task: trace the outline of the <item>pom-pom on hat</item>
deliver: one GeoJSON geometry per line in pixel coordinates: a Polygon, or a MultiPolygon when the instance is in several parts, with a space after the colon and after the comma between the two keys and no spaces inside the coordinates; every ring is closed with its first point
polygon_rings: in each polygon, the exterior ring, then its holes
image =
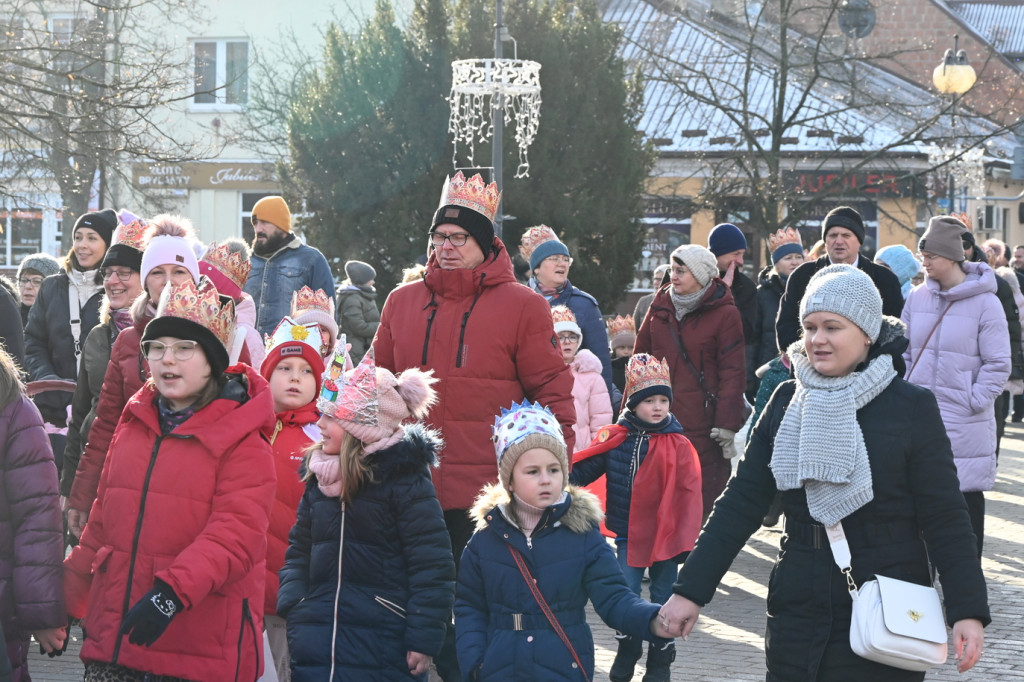
{"type": "Polygon", "coordinates": [[[239,239],[225,241],[222,245],[215,242],[210,244],[199,263],[199,271],[208,277],[215,285],[220,293],[227,295],[236,300],[240,298],[243,290],[251,271],[252,267],[247,245],[239,239]]]}
{"type": "Polygon", "coordinates": [[[188,270],[191,274],[194,282],[198,282],[200,276],[197,257],[194,252],[195,234],[191,221],[178,215],[161,214],[153,218],[144,235],[144,246],[140,272],[143,284],[152,270],[163,265],[178,265],[188,270]]]}
{"type": "Polygon", "coordinates": [[[543,224],[532,227],[525,231],[521,239],[520,252],[523,257],[528,260],[531,271],[536,270],[544,259],[556,255],[570,256],[567,246],[559,240],[553,229],[543,224]]]}
{"type": "Polygon", "coordinates": [[[624,393],[627,408],[633,411],[640,402],[654,395],[665,395],[672,404],[673,396],[670,374],[667,361],[660,361],[646,353],[638,353],[631,356],[625,371],[625,389],[624,393]]]}
{"type": "Polygon", "coordinates": [[[350,260],[345,263],[344,268],[346,275],[352,284],[358,286],[366,285],[369,282],[375,280],[376,276],[376,271],[372,266],[364,262],[356,260],[350,260]]]}
{"type": "Polygon", "coordinates": [[[847,229],[855,234],[860,244],[863,244],[865,239],[865,229],[861,215],[853,208],[846,206],[841,206],[831,210],[825,217],[822,224],[822,241],[826,240],[826,236],[829,230],[833,227],[842,227],[847,229]]]}
{"type": "Polygon", "coordinates": [[[769,247],[773,264],[777,263],[785,257],[792,254],[803,254],[803,248],[799,232],[791,227],[783,228],[768,236],[769,247]]]}
{"type": "Polygon", "coordinates": [[[425,372],[414,368],[406,370],[396,377],[387,369],[376,367],[372,347],[354,370],[345,373],[340,382],[330,379],[326,372],[317,405],[323,414],[339,421],[346,432],[360,440],[366,454],[387,448],[401,438],[401,423],[408,418],[423,419],[436,400],[436,393],[432,387],[436,380],[431,371],[425,372]]]}
{"type": "Polygon", "coordinates": [[[117,213],[111,209],[103,209],[105,210],[94,212],[89,212],[80,216],[75,223],[73,232],[84,227],[96,231],[108,247],[112,242],[112,236],[114,231],[118,225],[118,220],[117,213]]]}
{"type": "Polygon", "coordinates": [[[60,271],[60,262],[50,254],[40,252],[27,255],[21,262],[17,271],[16,278],[20,279],[23,274],[28,270],[32,270],[41,274],[44,278],[56,274],[60,271]]]}
{"type": "Polygon", "coordinates": [[[501,415],[496,416],[492,434],[497,458],[499,482],[508,491],[515,464],[521,455],[528,450],[535,448],[543,448],[553,453],[558,461],[562,471],[564,482],[568,483],[568,466],[567,451],[562,432],[562,427],[553,413],[538,403],[531,404],[525,400],[521,403],[513,402],[510,409],[501,408],[501,415]]]}
{"type": "Polygon", "coordinates": [[[203,279],[198,288],[190,279],[176,286],[169,283],[162,291],[154,318],[147,324],[142,337],[142,342],[166,336],[186,340],[196,341],[203,350],[212,371],[212,376],[218,376],[226,370],[229,364],[228,346],[233,336],[235,328],[235,312],[233,300],[225,296],[221,296],[210,281],[203,279]]]}
{"type": "Polygon", "coordinates": [[[958,262],[964,262],[965,256],[962,235],[968,231],[967,226],[955,217],[944,215],[940,216],[933,216],[919,242],[919,251],[934,254],[958,262]]]}
{"type": "Polygon", "coordinates": [[[338,327],[335,317],[335,306],[333,300],[322,289],[312,290],[309,286],[304,286],[293,295],[289,316],[298,324],[316,323],[329,332],[330,336],[328,343],[321,348],[321,355],[325,357],[329,354],[337,341],[338,327]]]}
{"type": "Polygon", "coordinates": [[[671,259],[679,262],[687,267],[701,286],[705,286],[719,273],[717,259],[711,251],[699,245],[691,244],[687,245],[681,245],[672,252],[671,259]]]}
{"type": "Polygon", "coordinates": [[[716,257],[748,248],[745,237],[742,232],[736,225],[729,223],[722,223],[714,227],[709,234],[708,239],[708,248],[716,257]]]}
{"type": "Polygon", "coordinates": [[[556,335],[561,332],[570,332],[575,334],[579,337],[582,337],[582,331],[572,310],[565,306],[554,306],[551,310],[554,330],[556,335]]]}
{"type": "Polygon", "coordinates": [[[430,229],[432,233],[439,225],[446,224],[458,225],[467,231],[477,243],[485,258],[489,256],[495,234],[494,229],[494,222],[500,202],[501,193],[494,182],[486,184],[479,173],[466,180],[461,170],[444,183],[438,208],[435,213],[430,229]]]}
{"type": "Polygon", "coordinates": [[[609,344],[612,349],[621,346],[628,346],[632,347],[635,343],[636,337],[635,321],[631,315],[627,314],[626,316],[617,316],[609,320],[607,324],[609,337],[609,344]]]}
{"type": "Polygon", "coordinates": [[[287,233],[291,232],[292,226],[290,209],[282,196],[268,196],[259,200],[253,207],[251,214],[251,221],[255,226],[256,220],[262,220],[270,223],[287,233]]]}
{"type": "Polygon", "coordinates": [[[292,357],[300,357],[308,362],[316,377],[316,395],[320,395],[324,369],[324,360],[319,350],[320,342],[320,327],[314,323],[302,325],[285,316],[275,329],[272,335],[266,337],[266,355],[260,367],[260,374],[269,381],[271,373],[282,360],[292,357]]]}
{"type": "Polygon", "coordinates": [[[872,342],[876,341],[880,332],[883,314],[881,297],[874,283],[868,275],[856,267],[845,264],[835,264],[823,268],[810,279],[800,306],[800,320],[814,312],[824,311],[835,313],[849,320],[863,331],[872,342]]]}

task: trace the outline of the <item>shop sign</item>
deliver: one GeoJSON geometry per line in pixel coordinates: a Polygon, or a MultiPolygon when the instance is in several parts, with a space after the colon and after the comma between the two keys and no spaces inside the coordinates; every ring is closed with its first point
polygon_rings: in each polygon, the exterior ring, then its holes
{"type": "Polygon", "coordinates": [[[787,190],[794,193],[804,195],[833,194],[848,194],[853,193],[876,197],[896,198],[917,196],[917,179],[895,172],[859,172],[847,173],[824,171],[808,171],[784,173],[783,178],[787,190]]]}
{"type": "Polygon", "coordinates": [[[215,163],[188,162],[177,164],[146,164],[138,163],[133,165],[133,185],[141,189],[214,189],[237,190],[270,190],[277,189],[276,175],[272,164],[260,163],[215,163]]]}

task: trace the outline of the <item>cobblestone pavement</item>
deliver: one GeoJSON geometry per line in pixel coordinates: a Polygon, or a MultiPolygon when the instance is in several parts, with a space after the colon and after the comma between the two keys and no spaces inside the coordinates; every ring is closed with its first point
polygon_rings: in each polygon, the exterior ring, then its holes
{"type": "MultiPolygon", "coordinates": [[[[994,622],[986,629],[986,650],[980,662],[964,676],[957,673],[953,659],[926,677],[930,681],[1024,680],[1024,426],[1008,422],[994,491],[986,493],[987,506],[985,547],[983,558],[994,622]]],[[[678,643],[672,678],[691,681],[751,681],[764,679],[763,638],[767,579],[782,532],[776,528],[760,530],[747,544],[722,583],[714,600],[703,610],[700,621],[688,641],[678,643]]],[[[76,628],[67,654],[55,660],[32,653],[29,667],[36,682],[62,682],[81,679],[83,669],[78,657],[81,633],[76,628]]],[[[597,670],[594,682],[605,682],[616,649],[613,634],[591,611],[590,620],[595,635],[597,670]]],[[[641,681],[643,665],[639,665],[634,680],[641,681]]]]}

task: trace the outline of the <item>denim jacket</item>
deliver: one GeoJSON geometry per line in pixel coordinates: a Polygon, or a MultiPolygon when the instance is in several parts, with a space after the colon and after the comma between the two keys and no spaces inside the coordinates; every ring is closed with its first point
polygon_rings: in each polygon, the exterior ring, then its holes
{"type": "Polygon", "coordinates": [[[320,288],[334,300],[335,285],[327,260],[319,250],[302,243],[297,237],[272,254],[266,257],[253,254],[251,258],[252,270],[243,290],[253,298],[257,311],[255,326],[261,335],[269,335],[285,315],[289,313],[293,294],[305,285],[315,290],[320,288]]]}

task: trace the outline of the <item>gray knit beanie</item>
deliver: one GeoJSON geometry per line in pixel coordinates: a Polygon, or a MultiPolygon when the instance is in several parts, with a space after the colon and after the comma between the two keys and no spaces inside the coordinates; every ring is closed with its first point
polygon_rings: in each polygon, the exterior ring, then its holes
{"type": "Polygon", "coordinates": [[[874,283],[867,274],[855,267],[844,264],[834,264],[821,270],[811,278],[800,304],[800,320],[812,313],[822,311],[836,313],[846,318],[856,325],[868,336],[872,343],[876,341],[880,332],[883,314],[881,297],[874,283]]]}
{"type": "Polygon", "coordinates": [[[691,244],[678,246],[671,254],[671,259],[679,262],[689,269],[702,288],[714,277],[719,273],[716,257],[711,251],[700,245],[691,244]]]}
{"type": "Polygon", "coordinates": [[[932,217],[919,243],[919,251],[932,254],[958,262],[964,262],[965,256],[963,242],[961,235],[967,231],[966,225],[952,216],[944,215],[932,217]]]}
{"type": "Polygon", "coordinates": [[[364,285],[376,278],[376,273],[373,267],[364,262],[356,260],[350,260],[345,263],[344,268],[347,276],[352,284],[359,286],[364,285]]]}
{"type": "Polygon", "coordinates": [[[20,279],[23,273],[28,270],[33,270],[40,273],[44,278],[56,274],[60,271],[60,265],[57,259],[49,254],[40,252],[27,255],[21,262],[17,270],[16,279],[20,279]]]}

